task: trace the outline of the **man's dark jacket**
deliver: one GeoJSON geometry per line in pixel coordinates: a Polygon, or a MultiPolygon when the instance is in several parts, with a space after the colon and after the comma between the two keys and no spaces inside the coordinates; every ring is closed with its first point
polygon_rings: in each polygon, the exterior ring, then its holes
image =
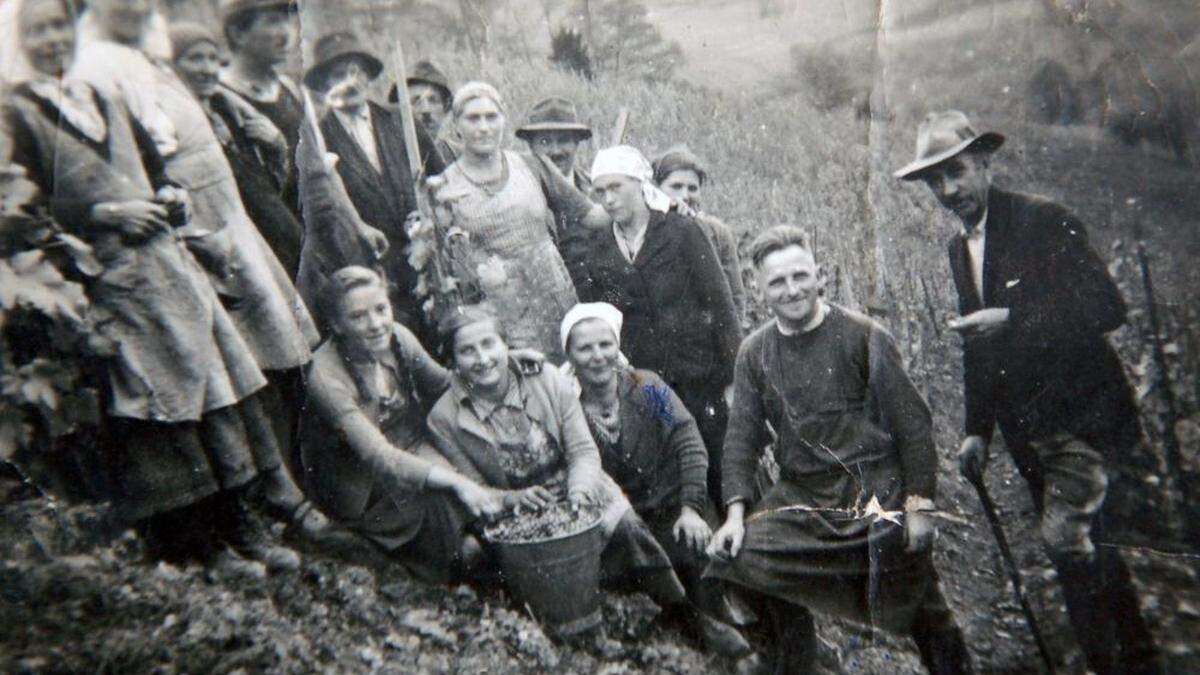
{"type": "Polygon", "coordinates": [[[978,297],[971,273],[965,234],[959,233],[949,244],[950,261],[962,316],[988,306],[1010,309],[1008,328],[987,337],[968,337],[963,344],[967,434],[989,438],[998,423],[1009,447],[1018,448],[1057,432],[1069,432],[1110,455],[1129,448],[1140,438],[1140,425],[1132,394],[1119,359],[1104,335],[1126,323],[1126,305],[1101,259],[1089,243],[1084,225],[1062,206],[1045,199],[990,189],[985,234],[982,299],[978,297]]]}
{"type": "Polygon", "coordinates": [[[628,262],[619,249],[611,227],[591,231],[586,241],[588,253],[576,286],[581,302],[601,301],[611,303],[625,315],[621,339],[622,349],[635,367],[658,372],[672,387],[684,383],[704,383],[718,388],[729,384],[742,333],[729,287],[712,245],[700,227],[690,218],[674,213],[652,211],[644,242],[633,263],[628,262]]]}
{"type": "MultiPolygon", "coordinates": [[[[400,293],[392,298],[403,302],[396,309],[398,313],[409,314],[416,311],[416,305],[412,298],[412,290],[415,285],[415,273],[407,259],[408,237],[404,229],[405,218],[417,207],[399,113],[370,101],[370,115],[382,172],[375,170],[364,152],[331,110],[321,120],[320,127],[328,151],[339,156],[337,169],[355,209],[365,223],[383,232],[389,240],[389,249],[383,260],[384,271],[400,293]]],[[[428,175],[438,175],[446,168],[427,133],[417,124],[417,133],[423,167],[428,175]]]]}

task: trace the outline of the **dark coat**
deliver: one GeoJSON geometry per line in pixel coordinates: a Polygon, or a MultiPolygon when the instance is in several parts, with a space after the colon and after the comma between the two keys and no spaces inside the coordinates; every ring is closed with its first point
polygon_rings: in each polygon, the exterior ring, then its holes
{"type": "MultiPolygon", "coordinates": [[[[403,303],[395,309],[400,313],[414,313],[417,305],[410,294],[416,283],[416,274],[407,259],[408,236],[404,229],[405,219],[417,206],[400,116],[393,110],[371,102],[369,106],[382,172],[375,170],[364,153],[331,110],[321,119],[320,126],[328,151],[339,156],[337,169],[355,209],[366,224],[383,232],[388,238],[390,247],[382,262],[390,283],[394,284],[403,303]]],[[[424,170],[429,175],[439,175],[446,167],[427,134],[418,124],[417,133],[424,170]]],[[[393,293],[393,303],[399,298],[393,293]]]]}
{"type": "Polygon", "coordinates": [[[979,299],[971,275],[965,236],[961,233],[949,242],[950,260],[962,315],[987,307],[1007,307],[1010,311],[1009,326],[995,335],[965,339],[964,364],[967,434],[989,438],[998,423],[1008,445],[1015,448],[1057,432],[1068,432],[1105,451],[1128,449],[1140,437],[1140,425],[1132,394],[1119,359],[1104,335],[1126,323],[1126,306],[1102,259],[1089,244],[1085,226],[1062,206],[1047,200],[992,188],[988,200],[983,276],[984,297],[979,299]]]}
{"type": "Polygon", "coordinates": [[[614,446],[597,436],[603,470],[617,481],[638,514],[651,522],[658,513],[667,512],[672,523],[679,516],[680,506],[687,505],[703,515],[708,505],[707,494],[708,455],[695,420],[672,389],[653,372],[642,370],[625,370],[620,372],[617,394],[620,404],[620,438],[614,446]]]}
{"type": "Polygon", "coordinates": [[[237,95],[220,90],[212,99],[212,106],[231,133],[229,141],[223,143],[223,149],[236,179],[241,197],[249,216],[290,277],[295,280],[300,264],[303,229],[294,211],[285,200],[283,192],[293,173],[291,163],[286,157],[287,148],[273,148],[259,145],[246,134],[245,119],[229,97],[237,95]]]}
{"type": "Polygon", "coordinates": [[[667,382],[678,388],[683,383],[718,383],[723,386],[729,383],[742,333],[729,287],[711,243],[694,220],[677,214],[652,211],[644,243],[632,264],[622,256],[611,227],[590,232],[588,247],[590,253],[578,289],[581,302],[602,301],[612,303],[625,315],[620,344],[634,366],[661,374],[667,382]]]}

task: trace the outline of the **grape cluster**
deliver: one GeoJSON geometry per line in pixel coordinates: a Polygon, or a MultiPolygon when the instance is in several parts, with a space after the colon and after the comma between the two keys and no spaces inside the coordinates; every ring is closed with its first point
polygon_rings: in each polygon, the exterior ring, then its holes
{"type": "Polygon", "coordinates": [[[576,510],[566,501],[556,503],[538,512],[524,512],[514,513],[487,527],[484,532],[484,537],[490,541],[502,543],[522,543],[569,536],[587,530],[599,520],[601,513],[600,507],[589,504],[580,505],[576,510]]]}

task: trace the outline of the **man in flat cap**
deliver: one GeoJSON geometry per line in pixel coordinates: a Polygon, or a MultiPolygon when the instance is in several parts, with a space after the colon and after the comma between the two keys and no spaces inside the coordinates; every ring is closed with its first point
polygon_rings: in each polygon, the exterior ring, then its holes
{"type": "MultiPolygon", "coordinates": [[[[444,122],[450,110],[453,96],[448,79],[438,66],[429,60],[421,60],[414,65],[405,80],[410,104],[416,123],[422,126],[435,143],[441,157],[448,164],[454,161],[461,150],[460,146],[447,136],[443,131],[444,122]]],[[[388,95],[388,102],[394,104],[399,102],[398,86],[392,85],[388,95]]]]}
{"type": "Polygon", "coordinates": [[[1061,582],[1071,622],[1090,671],[1098,674],[1162,672],[1155,645],[1141,614],[1129,571],[1116,548],[1102,542],[1106,517],[1103,508],[1109,484],[1106,464],[1134,451],[1142,436],[1132,392],[1117,356],[1104,335],[1126,323],[1126,306],[1102,259],[1089,244],[1085,226],[1063,206],[1045,199],[993,187],[989,161],[1005,138],[996,132],[976,133],[963,113],[954,110],[929,114],[918,128],[916,160],[894,173],[899,180],[923,180],[940,204],[962,222],[963,229],[948,244],[961,315],[949,326],[963,336],[966,426],[958,460],[964,476],[977,477],[985,470],[994,428],[998,428],[1039,509],[1041,537],[1061,582]]]}
{"type": "Polygon", "coordinates": [[[578,151],[581,143],[591,138],[592,132],[590,128],[579,121],[575,105],[566,98],[555,96],[539,101],[532,109],[526,122],[515,131],[515,136],[527,143],[533,153],[549,160],[584,194],[591,196],[591,180],[584,170],[578,166],[578,151]]]}
{"type": "MultiPolygon", "coordinates": [[[[413,149],[405,147],[400,114],[368,99],[368,88],[383,70],[382,61],[363,47],[365,41],[349,32],[334,32],[321,37],[314,46],[313,64],[304,75],[304,85],[323,94],[329,109],[319,122],[327,151],[340,157],[336,167],[350,199],[362,220],[388,238],[382,262],[396,319],[421,336],[428,336],[414,292],[416,274],[407,259],[408,236],[405,227],[406,217],[417,208],[408,156],[413,149]]],[[[417,125],[418,149],[426,175],[439,175],[445,167],[425,129],[417,125]]]]}

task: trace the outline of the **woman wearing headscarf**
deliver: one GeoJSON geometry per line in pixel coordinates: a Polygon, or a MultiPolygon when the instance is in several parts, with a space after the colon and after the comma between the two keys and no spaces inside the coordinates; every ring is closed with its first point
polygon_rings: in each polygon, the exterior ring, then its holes
{"type": "Polygon", "coordinates": [[[568,264],[578,265],[583,256],[578,244],[585,229],[608,223],[607,216],[546,161],[502,149],[507,110],[502,98],[492,85],[473,81],[457,90],[452,105],[452,123],[464,147],[458,158],[441,176],[444,182],[436,192],[437,200],[448,207],[454,228],[464,234],[468,252],[468,273],[477,280],[484,299],[495,308],[514,345],[536,348],[556,362],[561,361],[557,333],[560,319],[578,301],[568,264]]]}
{"type": "MultiPolygon", "coordinates": [[[[162,41],[150,3],[118,0],[91,0],[80,22],[89,37],[81,38],[70,76],[87,82],[110,99],[122,101],[148,132],[165,163],[166,176],[188,190],[192,206],[192,221],[180,230],[209,273],[209,278],[270,384],[259,396],[260,404],[270,411],[265,432],[253,446],[263,467],[280,467],[283,446],[294,434],[301,371],[319,337],[310,316],[285,271],[248,216],[239,195],[237,182],[203,107],[188,88],[151,47],[162,41]]],[[[316,536],[323,532],[324,520],[302,497],[291,478],[282,470],[271,470],[264,490],[272,515],[299,526],[300,533],[316,536]]]]}
{"type": "Polygon", "coordinates": [[[457,470],[476,483],[500,489],[505,505],[538,511],[561,499],[572,503],[593,502],[603,510],[602,530],[607,541],[600,560],[604,579],[632,581],[664,609],[664,615],[678,619],[712,649],[728,656],[745,655],[749,647],[734,630],[691,605],[666,553],[610,476],[603,471],[599,453],[569,379],[551,367],[532,373],[511,357],[503,326],[492,311],[479,305],[463,307],[445,316],[438,329],[453,363],[450,387],[429,413],[428,425],[438,449],[457,470]]]}
{"type": "Polygon", "coordinates": [[[729,287],[710,242],[693,219],[670,210],[671,199],[652,184],[652,166],[638,150],[629,146],[615,146],[599,152],[592,166],[593,193],[614,221],[611,227],[590,232],[586,272],[578,293],[584,302],[609,302],[625,316],[620,343],[633,366],[659,373],[695,417],[708,452],[708,490],[715,503],[720,504],[720,452],[729,411],[723,393],[732,381],[732,368],[742,334],[729,287]]]}
{"type": "Polygon", "coordinates": [[[623,316],[613,305],[601,303],[580,303],[568,312],[561,325],[561,339],[568,358],[562,371],[576,380],[585,420],[600,453],[603,470],[615,480],[668,555],[690,598],[712,616],[724,616],[724,600],[719,584],[700,579],[707,560],[704,551],[719,519],[707,495],[707,452],[694,419],[671,388],[654,372],[630,367],[619,348],[623,316]]]}
{"type": "Polygon", "coordinates": [[[411,331],[394,320],[386,286],[379,275],[367,268],[352,266],[336,271],[327,281],[320,310],[333,335],[316,352],[308,374],[307,403],[300,434],[307,493],[336,520],[375,543],[424,580],[446,582],[465,574],[479,550],[478,542],[464,531],[466,516],[493,515],[501,506],[499,492],[479,485],[450,468],[431,443],[425,420],[427,412],[450,385],[450,374],[429,355],[411,331]]]}
{"type": "Polygon", "coordinates": [[[230,559],[226,545],[277,566],[295,566],[295,553],[254,540],[240,496],[261,472],[253,457],[244,419],[255,415],[254,396],[266,383],[253,357],[196,262],[170,224],[187,206],[187,193],[169,179],[153,142],[120,101],[105,98],[83,83],[62,77],[74,51],[75,25],[66,0],[8,0],[0,24],[21,49],[20,58],[5,65],[5,76],[16,82],[4,106],[5,133],[12,140],[11,157],[39,187],[46,206],[63,227],[88,242],[104,269],[86,285],[97,320],[97,330],[116,345],[116,353],[105,364],[111,442],[107,448],[117,513],[143,533],[150,558],[212,562],[230,559]]]}
{"type": "Polygon", "coordinates": [[[291,167],[288,139],[270,120],[242,97],[220,84],[219,77],[222,60],[220,44],[216,35],[202,25],[190,22],[178,22],[169,26],[173,51],[173,67],[201,103],[234,173],[242,200],[248,214],[290,277],[294,279],[299,266],[302,226],[281,195],[291,167]]]}

